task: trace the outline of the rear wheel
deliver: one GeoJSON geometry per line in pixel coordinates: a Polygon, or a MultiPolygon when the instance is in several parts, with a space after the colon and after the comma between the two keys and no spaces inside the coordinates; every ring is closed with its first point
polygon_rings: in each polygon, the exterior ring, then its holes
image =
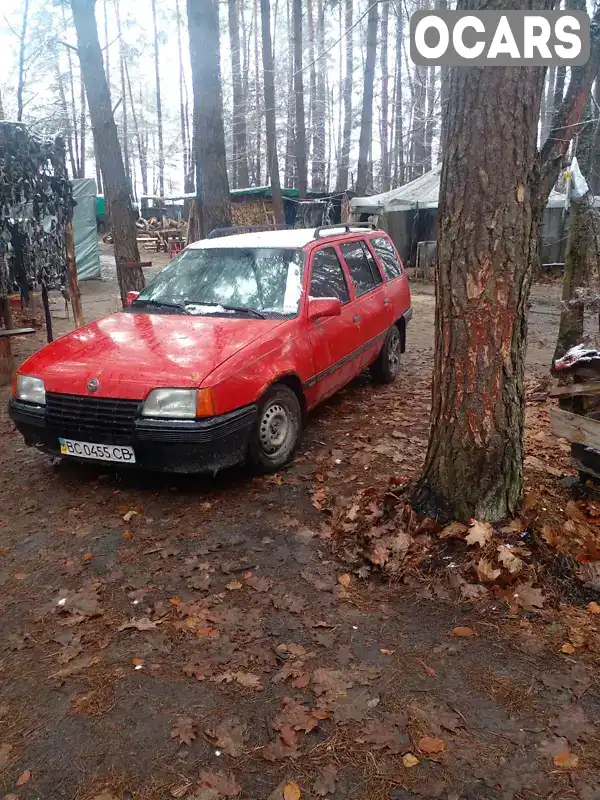
{"type": "Polygon", "coordinates": [[[400,371],[401,339],[400,332],[397,325],[394,324],[388,331],[383,347],[376,361],[371,365],[370,369],[372,377],[375,382],[385,384],[394,382],[400,371]]]}
{"type": "Polygon", "coordinates": [[[299,442],[302,425],[302,414],[299,400],[293,390],[284,385],[275,385],[266,392],[259,406],[256,423],[251,435],[248,454],[251,464],[261,472],[275,471],[290,461],[293,457],[299,442]]]}

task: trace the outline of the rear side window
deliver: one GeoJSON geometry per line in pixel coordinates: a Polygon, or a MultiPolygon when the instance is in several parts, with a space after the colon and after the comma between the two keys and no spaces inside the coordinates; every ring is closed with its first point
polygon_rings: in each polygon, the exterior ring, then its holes
{"type": "Polygon", "coordinates": [[[355,286],[357,297],[371,290],[378,284],[382,282],[382,278],[372,257],[367,258],[367,249],[361,241],[350,242],[340,245],[340,249],[348,267],[353,282],[355,286]]]}
{"type": "Polygon", "coordinates": [[[347,303],[350,298],[349,292],[344,273],[335,250],[331,248],[325,248],[316,252],[313,256],[311,276],[310,296],[316,298],[338,298],[342,304],[347,303]]]}
{"type": "Polygon", "coordinates": [[[402,268],[400,262],[390,241],[385,238],[380,237],[378,238],[371,238],[370,242],[375,252],[379,258],[389,281],[398,277],[402,274],[402,268]]]}

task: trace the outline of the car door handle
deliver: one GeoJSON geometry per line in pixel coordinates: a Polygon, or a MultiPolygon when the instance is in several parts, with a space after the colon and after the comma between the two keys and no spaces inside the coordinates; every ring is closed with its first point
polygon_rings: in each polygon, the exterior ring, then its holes
{"type": "Polygon", "coordinates": [[[355,315],[353,318],[353,320],[355,323],[359,323],[360,321],[360,317],[359,315],[355,315]]]}
{"type": "Polygon", "coordinates": [[[387,305],[389,304],[389,297],[385,297],[384,300],[384,304],[387,305]]]}

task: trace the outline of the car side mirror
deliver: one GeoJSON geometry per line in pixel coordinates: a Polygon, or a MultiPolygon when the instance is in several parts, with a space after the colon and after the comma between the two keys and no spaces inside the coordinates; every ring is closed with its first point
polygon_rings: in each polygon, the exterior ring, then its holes
{"type": "Polygon", "coordinates": [[[308,306],[308,316],[309,320],[314,321],[323,318],[338,316],[341,314],[342,307],[341,301],[337,298],[330,297],[332,298],[310,298],[308,306]]]}
{"type": "Polygon", "coordinates": [[[136,300],[140,293],[141,292],[135,291],[128,291],[126,295],[126,307],[127,307],[131,306],[134,301],[136,300]]]}

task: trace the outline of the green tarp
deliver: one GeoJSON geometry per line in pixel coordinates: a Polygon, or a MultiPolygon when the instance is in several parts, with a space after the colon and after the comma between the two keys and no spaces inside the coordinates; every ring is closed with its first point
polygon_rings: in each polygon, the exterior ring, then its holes
{"type": "Polygon", "coordinates": [[[100,279],[100,258],[98,240],[96,215],[97,211],[97,191],[94,179],[75,179],[71,181],[73,192],[73,198],[76,204],[74,209],[73,222],[77,275],[79,280],[100,279]]]}

